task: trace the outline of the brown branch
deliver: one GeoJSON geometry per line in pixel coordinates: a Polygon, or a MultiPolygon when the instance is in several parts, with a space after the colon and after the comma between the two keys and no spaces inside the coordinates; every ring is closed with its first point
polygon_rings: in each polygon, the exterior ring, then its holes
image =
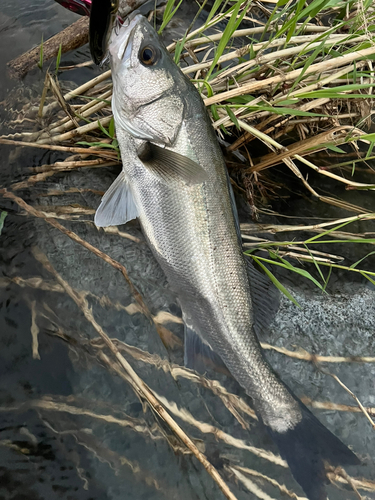
{"type": "MultiPolygon", "coordinates": [[[[89,17],[82,17],[72,24],[43,43],[43,60],[46,61],[58,55],[59,48],[61,43],[61,52],[64,53],[82,46],[88,42],[88,35],[89,17]]],[[[39,63],[41,46],[39,45],[11,61],[7,64],[9,68],[11,77],[16,78],[22,78],[26,75],[28,71],[35,67],[39,63]]]]}

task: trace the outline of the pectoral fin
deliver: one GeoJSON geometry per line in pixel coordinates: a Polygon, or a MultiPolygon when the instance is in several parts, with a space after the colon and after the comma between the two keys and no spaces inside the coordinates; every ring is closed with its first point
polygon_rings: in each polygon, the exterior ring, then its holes
{"type": "Polygon", "coordinates": [[[166,183],[173,181],[182,181],[189,185],[199,184],[208,179],[208,175],[204,169],[199,164],[187,157],[173,151],[163,148],[151,143],[147,143],[138,154],[139,157],[145,167],[161,180],[166,183]]]}
{"type": "Polygon", "coordinates": [[[122,171],[109,188],[103,197],[101,203],[96,212],[94,220],[96,226],[101,227],[113,226],[117,225],[124,224],[130,220],[134,219],[139,216],[129,184],[126,179],[124,170],[122,171]]]}

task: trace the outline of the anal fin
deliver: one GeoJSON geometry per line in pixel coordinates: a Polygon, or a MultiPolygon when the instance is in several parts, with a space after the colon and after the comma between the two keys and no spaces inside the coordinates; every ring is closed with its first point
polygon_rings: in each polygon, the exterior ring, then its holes
{"type": "Polygon", "coordinates": [[[222,373],[229,374],[229,371],[219,355],[215,353],[207,343],[203,342],[199,335],[191,328],[185,325],[184,344],[184,363],[186,367],[203,374],[210,368],[222,373]]]}

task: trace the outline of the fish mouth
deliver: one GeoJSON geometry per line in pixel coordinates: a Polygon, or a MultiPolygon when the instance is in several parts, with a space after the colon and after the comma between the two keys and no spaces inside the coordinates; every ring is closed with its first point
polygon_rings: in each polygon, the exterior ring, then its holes
{"type": "Polygon", "coordinates": [[[130,60],[131,48],[131,43],[129,43],[132,37],[132,33],[137,25],[144,17],[136,10],[129,15],[124,22],[120,27],[117,26],[112,32],[109,43],[109,47],[108,47],[111,58],[114,63],[119,62],[125,63],[130,60]]]}

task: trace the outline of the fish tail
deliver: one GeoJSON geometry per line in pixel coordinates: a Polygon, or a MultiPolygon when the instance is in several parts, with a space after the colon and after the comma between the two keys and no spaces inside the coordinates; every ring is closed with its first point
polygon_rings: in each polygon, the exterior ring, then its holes
{"type": "Polygon", "coordinates": [[[302,416],[301,420],[293,427],[284,432],[278,432],[266,425],[268,431],[278,447],[281,455],[287,462],[294,477],[303,489],[309,500],[327,500],[327,495],[325,489],[325,484],[327,480],[325,466],[326,461],[334,466],[343,465],[357,465],[361,463],[356,455],[320,422],[302,402],[295,398],[299,403],[302,416]]]}

